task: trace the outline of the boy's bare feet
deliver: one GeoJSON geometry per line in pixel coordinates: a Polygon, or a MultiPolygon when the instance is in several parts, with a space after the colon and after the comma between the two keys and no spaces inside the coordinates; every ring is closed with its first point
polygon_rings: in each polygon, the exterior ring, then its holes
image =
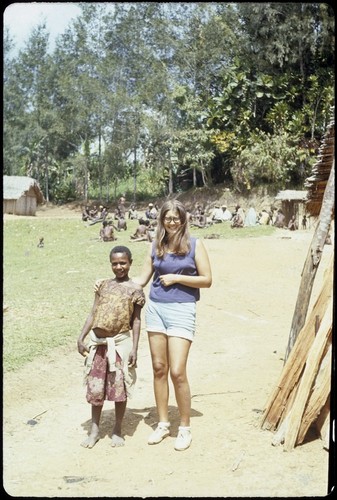
{"type": "Polygon", "coordinates": [[[120,436],[116,434],[114,434],[112,435],[111,446],[114,447],[120,447],[125,445],[125,439],[120,436]]]}
{"type": "Polygon", "coordinates": [[[92,449],[97,442],[98,442],[99,438],[98,434],[94,433],[91,433],[81,444],[82,447],[88,448],[92,449]]]}

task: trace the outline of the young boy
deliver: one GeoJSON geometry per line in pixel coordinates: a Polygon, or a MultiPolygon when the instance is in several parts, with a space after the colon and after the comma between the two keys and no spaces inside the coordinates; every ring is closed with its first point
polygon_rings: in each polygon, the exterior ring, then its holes
{"type": "Polygon", "coordinates": [[[92,426],[89,436],[80,444],[84,447],[92,448],[99,439],[99,424],[104,400],[115,401],[115,424],[112,435],[111,445],[115,447],[125,445],[121,430],[127,402],[127,397],[131,396],[131,392],[136,380],[136,364],[141,322],[140,318],[141,310],[145,303],[145,296],[141,286],[133,282],[129,277],[129,271],[132,264],[132,255],[128,247],[122,246],[115,246],[110,253],[110,262],[115,278],[101,280],[95,290],[95,297],[92,309],[84,325],[77,341],[78,351],[82,356],[86,356],[85,365],[87,392],[86,399],[91,404],[92,426]],[[90,331],[90,340],[88,346],[83,342],[90,331]]]}

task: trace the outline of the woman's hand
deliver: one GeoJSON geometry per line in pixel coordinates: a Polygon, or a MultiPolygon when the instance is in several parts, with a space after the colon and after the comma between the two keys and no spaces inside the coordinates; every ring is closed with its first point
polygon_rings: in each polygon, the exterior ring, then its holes
{"type": "Polygon", "coordinates": [[[174,284],[179,282],[178,277],[181,275],[171,274],[164,274],[166,275],[161,275],[160,278],[159,278],[162,285],[167,286],[173,285],[174,284]]]}

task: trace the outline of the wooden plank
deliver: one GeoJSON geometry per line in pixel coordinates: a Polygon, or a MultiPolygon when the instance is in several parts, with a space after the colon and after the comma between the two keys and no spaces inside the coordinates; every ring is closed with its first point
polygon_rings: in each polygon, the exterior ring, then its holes
{"type": "Polygon", "coordinates": [[[296,441],[296,445],[302,443],[310,426],[316,421],[330,394],[331,388],[331,368],[332,354],[331,339],[327,339],[330,343],[329,347],[320,365],[320,369],[316,378],[313,388],[313,390],[309,398],[301,421],[297,439],[296,441]]]}
{"type": "Polygon", "coordinates": [[[328,300],[332,297],[333,271],[334,260],[332,256],[324,275],[322,288],[305,325],[302,329],[291,352],[287,361],[283,368],[275,388],[268,400],[265,407],[262,418],[261,425],[263,429],[275,430],[282,418],[287,405],[287,401],[289,397],[301,376],[306,360],[308,352],[315,338],[315,320],[316,316],[323,317],[328,300]]]}
{"type": "Polygon", "coordinates": [[[314,380],[319,367],[319,364],[327,342],[327,340],[332,330],[332,297],[328,304],[326,312],[323,318],[317,335],[310,349],[305,367],[292,409],[289,421],[289,426],[285,435],[284,447],[285,451],[289,451],[294,448],[298,434],[306,402],[314,380]]]}

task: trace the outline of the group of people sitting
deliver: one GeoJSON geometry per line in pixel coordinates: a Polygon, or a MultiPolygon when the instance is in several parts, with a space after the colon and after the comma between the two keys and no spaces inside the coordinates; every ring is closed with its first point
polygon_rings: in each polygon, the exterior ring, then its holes
{"type": "Polygon", "coordinates": [[[149,203],[143,216],[139,214],[134,203],[131,204],[129,210],[126,209],[124,196],[119,198],[117,206],[111,215],[110,215],[106,206],[100,205],[98,210],[96,204],[91,207],[85,206],[82,212],[82,220],[87,222],[91,225],[101,222],[102,224],[99,233],[99,240],[107,242],[116,240],[115,231],[127,231],[127,220],[139,220],[139,225],[134,233],[129,237],[133,241],[153,241],[155,228],[157,224],[156,220],[159,212],[159,208],[158,204],[149,203]]]}
{"type": "MultiPolygon", "coordinates": [[[[215,204],[215,205],[209,216],[207,216],[204,209],[198,203],[193,213],[189,213],[190,225],[200,228],[208,227],[213,224],[223,223],[229,221],[232,228],[252,227],[258,225],[273,225],[280,228],[287,228],[290,230],[294,230],[298,229],[298,225],[295,214],[290,218],[289,223],[286,224],[286,218],[281,208],[276,211],[276,208],[272,209],[268,212],[266,209],[262,209],[258,214],[252,204],[246,212],[238,203],[232,213],[226,205],[215,204]]],[[[302,221],[302,228],[306,229],[307,219],[304,214],[302,221]]]]}
{"type": "Polygon", "coordinates": [[[91,208],[87,205],[83,208],[82,215],[82,221],[89,221],[92,223],[91,224],[99,222],[105,220],[108,214],[108,210],[106,206],[100,205],[98,210],[96,205],[95,205],[91,208]]]}
{"type": "MultiPolygon", "coordinates": [[[[129,238],[133,241],[153,241],[155,228],[157,223],[157,218],[160,209],[158,203],[149,203],[142,216],[138,211],[134,202],[127,211],[125,204],[125,197],[121,196],[113,215],[109,217],[107,206],[100,205],[98,210],[95,204],[90,210],[87,205],[82,212],[82,220],[89,221],[90,225],[102,222],[102,226],[100,230],[99,237],[100,241],[116,241],[115,231],[127,231],[127,220],[139,220],[139,225],[136,230],[129,238]]],[[[205,228],[217,223],[229,222],[232,228],[237,228],[270,224],[280,228],[287,228],[290,230],[294,230],[298,229],[298,224],[296,220],[296,216],[292,216],[288,224],[285,223],[285,216],[282,209],[271,209],[269,212],[263,208],[258,214],[252,204],[246,212],[238,203],[232,213],[226,205],[215,204],[215,205],[209,216],[201,205],[197,204],[193,212],[188,212],[190,226],[201,228],[205,228]]],[[[304,215],[301,226],[306,227],[306,217],[304,215]]]]}

